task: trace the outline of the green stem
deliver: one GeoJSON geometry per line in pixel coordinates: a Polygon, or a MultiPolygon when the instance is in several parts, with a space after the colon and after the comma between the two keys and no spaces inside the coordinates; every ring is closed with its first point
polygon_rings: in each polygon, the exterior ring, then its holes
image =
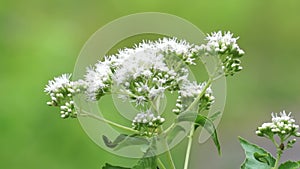
{"type": "MultiPolygon", "coordinates": [[[[172,156],[171,151],[170,153],[170,148],[169,147],[166,139],[164,139],[164,143],[166,147],[167,150],[166,154],[167,153],[168,160],[169,164],[171,167],[171,169],[176,169],[172,156]]],[[[161,125],[160,128],[162,132],[163,130],[163,129],[161,125]]]]}
{"type": "Polygon", "coordinates": [[[168,152],[167,150],[168,159],[170,160],[168,160],[170,164],[170,166],[173,168],[171,169],[176,169],[172,156],[168,145],[167,146],[167,141],[166,143],[167,148],[168,152]]]}
{"type": "Polygon", "coordinates": [[[169,127],[162,132],[165,136],[168,132],[169,132],[175,127],[175,123],[172,123],[169,127]]]}
{"type": "Polygon", "coordinates": [[[125,130],[135,133],[139,133],[138,131],[133,129],[119,124],[111,121],[99,116],[92,114],[88,112],[83,112],[85,113],[79,113],[80,116],[86,117],[90,117],[92,118],[106,123],[119,128],[125,130]]]}
{"type": "Polygon", "coordinates": [[[279,148],[277,148],[277,156],[275,164],[273,169],[278,169],[279,162],[281,158],[282,153],[283,153],[281,149],[279,148]]]}
{"type": "MultiPolygon", "coordinates": [[[[184,169],[188,169],[189,160],[191,151],[192,143],[193,138],[192,140],[192,138],[194,133],[194,129],[192,128],[189,134],[188,138],[188,142],[186,154],[185,158],[184,169]]],[[[194,128],[194,125],[193,126],[194,128]]]]}
{"type": "MultiPolygon", "coordinates": [[[[171,154],[170,149],[166,140],[164,140],[165,145],[167,149],[167,154],[169,165],[173,168],[171,169],[176,169],[173,159],[171,154]]],[[[159,109],[160,105],[160,97],[161,97],[160,95],[157,99],[156,97],[155,104],[152,100],[151,103],[152,105],[158,116],[160,113],[160,107],[159,109]]],[[[161,131],[163,131],[163,127],[161,125],[160,127],[161,131]]]]}
{"type": "Polygon", "coordinates": [[[208,82],[206,84],[201,92],[197,97],[185,111],[190,111],[190,109],[194,108],[198,103],[198,102],[205,93],[207,89],[208,89],[211,84],[213,80],[212,78],[209,78],[208,82]]]}
{"type": "Polygon", "coordinates": [[[283,151],[280,146],[283,142],[283,139],[281,139],[281,143],[279,145],[274,138],[274,136],[271,137],[269,137],[272,142],[275,146],[277,150],[277,157],[273,168],[271,169],[278,169],[279,162],[281,158],[281,156],[283,152],[283,151]]]}
{"type": "Polygon", "coordinates": [[[157,161],[160,169],[166,169],[166,168],[160,159],[161,158],[157,158],[157,161]]]}
{"type": "Polygon", "coordinates": [[[268,138],[270,138],[270,139],[277,149],[279,148],[279,146],[277,142],[275,141],[274,136],[268,138]]]}
{"type": "MultiPolygon", "coordinates": [[[[185,158],[184,169],[188,169],[189,160],[191,151],[192,143],[194,132],[194,123],[191,127],[190,134],[189,132],[188,138],[188,142],[186,154],[185,158]]],[[[205,86],[201,92],[188,108],[185,110],[188,111],[193,108],[198,104],[198,102],[205,93],[208,88],[211,84],[213,80],[211,79],[213,78],[209,78],[209,79],[205,86]]]]}

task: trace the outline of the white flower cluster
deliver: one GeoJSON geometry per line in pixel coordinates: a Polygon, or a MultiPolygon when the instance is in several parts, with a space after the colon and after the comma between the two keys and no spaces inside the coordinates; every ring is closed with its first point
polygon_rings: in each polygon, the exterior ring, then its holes
{"type": "Polygon", "coordinates": [[[110,89],[112,81],[111,82],[112,71],[111,66],[112,68],[112,59],[108,58],[104,58],[106,59],[102,62],[99,61],[99,62],[94,65],[94,67],[89,67],[87,70],[85,77],[85,81],[87,85],[86,93],[88,97],[89,100],[94,101],[98,100],[98,99],[106,93],[110,91],[110,89]]]}
{"type": "Polygon", "coordinates": [[[45,88],[45,92],[50,95],[51,99],[52,100],[46,103],[50,106],[53,106],[60,107],[60,111],[62,119],[63,118],[72,117],[76,117],[77,113],[74,106],[74,102],[72,98],[74,95],[81,92],[81,90],[85,88],[85,82],[81,81],[81,80],[73,82],[74,81],[70,81],[71,74],[64,74],[59,77],[55,77],[54,80],[50,80],[46,86],[45,88]]]}
{"type": "Polygon", "coordinates": [[[206,40],[207,40],[207,44],[203,44],[199,46],[196,47],[196,51],[206,55],[214,55],[218,54],[219,55],[222,62],[222,68],[226,76],[229,75],[234,75],[234,74],[242,69],[240,58],[244,55],[244,51],[241,49],[237,43],[238,37],[234,38],[232,33],[228,32],[224,32],[224,34],[220,31],[216,32],[214,32],[210,34],[208,34],[206,40]]]}
{"type": "Polygon", "coordinates": [[[232,53],[236,52],[236,54],[241,55],[245,54],[244,53],[244,51],[240,49],[241,48],[237,45],[237,41],[239,38],[240,37],[234,38],[232,33],[228,31],[229,32],[224,32],[224,34],[220,31],[216,32],[214,32],[209,35],[209,33],[206,39],[208,42],[206,46],[207,50],[213,50],[217,52],[224,53],[227,51],[231,51],[229,52],[232,53]]]}
{"type": "Polygon", "coordinates": [[[155,133],[157,128],[165,122],[165,119],[160,116],[156,116],[149,110],[145,111],[147,112],[142,112],[137,114],[135,118],[133,120],[132,124],[134,129],[139,131],[143,133],[148,135],[151,134],[155,133]]]}
{"type": "Polygon", "coordinates": [[[142,105],[146,102],[153,99],[162,94],[167,90],[172,91],[178,90],[178,84],[188,76],[188,71],[182,68],[181,63],[193,64],[194,57],[191,51],[191,45],[185,41],[180,41],[174,38],[164,38],[157,41],[151,42],[143,42],[137,45],[133,48],[128,48],[121,50],[115,55],[109,57],[105,57],[105,60],[96,64],[87,70],[87,74],[85,76],[85,80],[87,84],[87,89],[86,93],[89,99],[93,101],[97,100],[105,94],[110,92],[112,85],[119,87],[119,97],[125,99],[130,99],[131,102],[134,102],[138,105],[142,105]],[[174,58],[176,57],[177,60],[174,64],[174,58]],[[181,62],[178,61],[179,58],[181,62]]]}
{"type": "Polygon", "coordinates": [[[288,136],[295,136],[300,137],[300,133],[298,131],[299,127],[300,126],[295,124],[295,121],[291,115],[291,113],[287,114],[286,113],[285,111],[279,113],[279,115],[277,114],[272,113],[272,122],[264,123],[263,122],[262,126],[257,128],[256,134],[259,136],[264,136],[271,137],[274,135],[278,135],[280,138],[285,139],[287,135],[288,136]]]}
{"type": "Polygon", "coordinates": [[[199,101],[199,111],[206,110],[208,110],[213,102],[214,102],[215,98],[212,94],[212,91],[210,86],[206,89],[204,89],[206,85],[206,82],[205,82],[198,84],[195,82],[193,82],[185,81],[180,88],[178,97],[176,101],[176,108],[172,110],[175,114],[179,114],[179,113],[184,111],[187,108],[188,104],[187,104],[190,99],[191,103],[196,97],[200,95],[200,93],[204,92],[202,96],[199,101]]]}
{"type": "Polygon", "coordinates": [[[239,59],[244,53],[236,43],[238,38],[234,38],[230,32],[223,34],[219,31],[207,36],[207,44],[199,46],[174,38],[165,38],[154,41],[144,41],[136,45],[132,48],[127,48],[118,51],[115,55],[107,56],[102,60],[87,69],[83,80],[74,82],[70,81],[70,75],[65,74],[50,81],[44,91],[51,95],[52,101],[47,103],[52,106],[59,106],[61,110],[61,116],[64,118],[71,116],[76,118],[76,112],[72,98],[77,93],[81,92],[86,94],[87,100],[96,101],[106,94],[115,93],[124,100],[128,100],[137,106],[143,111],[151,107],[153,103],[167,91],[179,93],[176,106],[173,112],[178,114],[184,110],[200,93],[204,92],[198,103],[200,110],[209,109],[214,100],[210,86],[204,89],[205,83],[199,83],[188,81],[189,72],[186,65],[195,65],[197,60],[204,54],[208,53],[222,57],[220,68],[225,71],[226,75],[231,74],[241,69],[239,59]]]}

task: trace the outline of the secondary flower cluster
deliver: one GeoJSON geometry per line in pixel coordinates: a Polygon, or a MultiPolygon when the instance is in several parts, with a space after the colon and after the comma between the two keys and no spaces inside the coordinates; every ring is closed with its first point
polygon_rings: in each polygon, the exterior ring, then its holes
{"type": "Polygon", "coordinates": [[[76,117],[77,113],[77,112],[74,106],[74,102],[72,98],[75,94],[77,94],[81,92],[81,90],[85,88],[85,83],[82,81],[75,81],[77,82],[70,81],[71,74],[64,74],[59,77],[55,77],[54,80],[50,80],[46,86],[45,91],[46,93],[50,95],[51,99],[52,100],[46,103],[50,106],[53,106],[60,107],[60,113],[62,118],[72,117],[76,117]]]}
{"type": "Polygon", "coordinates": [[[281,141],[285,141],[286,140],[291,136],[293,136],[300,137],[300,133],[298,132],[299,126],[300,125],[295,124],[295,121],[291,115],[291,113],[287,114],[286,113],[285,111],[279,113],[279,115],[276,113],[272,113],[272,122],[264,123],[263,122],[262,126],[257,128],[256,134],[259,136],[270,138],[273,138],[274,135],[278,135],[280,137],[281,141]]]}
{"type": "Polygon", "coordinates": [[[134,129],[140,131],[144,134],[147,135],[151,135],[155,133],[157,128],[165,122],[165,119],[158,115],[159,116],[155,116],[150,110],[145,111],[147,112],[142,112],[137,114],[135,118],[133,120],[132,124],[134,129]]]}
{"type": "Polygon", "coordinates": [[[241,62],[240,58],[244,55],[244,51],[238,46],[237,41],[240,38],[234,38],[232,33],[228,31],[229,32],[224,32],[224,34],[220,31],[216,32],[214,32],[210,34],[208,34],[206,40],[207,40],[207,44],[199,45],[201,46],[197,47],[197,51],[208,56],[211,55],[215,55],[217,54],[221,60],[221,64],[220,62],[222,68],[221,72],[224,72],[226,76],[229,75],[233,75],[241,70],[242,70],[241,62]]]}

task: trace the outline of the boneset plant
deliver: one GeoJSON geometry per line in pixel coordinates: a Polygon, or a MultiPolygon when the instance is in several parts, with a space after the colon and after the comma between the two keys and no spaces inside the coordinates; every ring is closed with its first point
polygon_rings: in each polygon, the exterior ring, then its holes
{"type": "MultiPolygon", "coordinates": [[[[120,50],[115,55],[106,56],[94,65],[87,68],[85,76],[81,80],[71,81],[71,74],[64,74],[49,81],[48,85],[46,85],[45,91],[52,99],[46,104],[59,108],[61,118],[75,118],[79,116],[93,118],[105,123],[124,132],[115,138],[109,138],[103,133],[99,133],[100,137],[106,146],[114,150],[119,150],[132,145],[139,145],[143,154],[138,162],[130,168],[143,169],[147,168],[154,169],[176,169],[169,146],[180,133],[184,133],[188,140],[185,158],[184,169],[188,169],[190,152],[195,131],[201,127],[207,130],[216,146],[219,153],[221,152],[216,129],[213,122],[220,115],[220,111],[209,116],[204,114],[211,108],[215,101],[214,93],[211,86],[213,82],[222,77],[231,76],[242,70],[240,58],[244,55],[244,51],[240,49],[236,42],[238,38],[234,38],[232,33],[219,31],[209,34],[206,38],[206,43],[199,45],[191,44],[183,40],[178,40],[175,38],[165,38],[154,41],[145,41],[136,45],[132,48],[127,48],[120,50]],[[140,112],[131,120],[132,126],[126,126],[96,115],[86,111],[82,111],[74,101],[74,97],[78,95],[85,95],[86,102],[93,102],[100,101],[103,96],[113,94],[125,101],[129,101],[140,112]],[[214,70],[208,73],[208,79],[204,82],[198,82],[190,77],[190,72],[188,66],[194,66],[211,57],[215,62],[215,66],[214,70]],[[164,111],[162,101],[165,97],[166,91],[178,98],[173,106],[173,110],[169,112],[164,111]],[[168,161],[161,161],[159,154],[167,152],[168,161]],[[164,147],[166,151],[159,151],[160,147],[164,147]],[[166,118],[171,116],[174,118],[166,118]]],[[[107,163],[102,169],[126,169],[126,167],[114,166],[107,163]]]]}
{"type": "Polygon", "coordinates": [[[256,134],[261,137],[267,138],[269,140],[273,143],[276,149],[277,153],[277,157],[275,158],[268,152],[264,149],[247,141],[243,138],[239,138],[241,145],[245,151],[246,157],[245,161],[240,168],[245,169],[300,169],[300,161],[288,161],[279,165],[279,162],[284,151],[293,147],[296,142],[296,139],[292,137],[300,137],[300,133],[298,131],[299,125],[295,124],[295,121],[291,115],[291,113],[287,114],[284,110],[278,114],[276,113],[272,113],[272,122],[268,122],[264,123],[256,130],[256,134]]]}

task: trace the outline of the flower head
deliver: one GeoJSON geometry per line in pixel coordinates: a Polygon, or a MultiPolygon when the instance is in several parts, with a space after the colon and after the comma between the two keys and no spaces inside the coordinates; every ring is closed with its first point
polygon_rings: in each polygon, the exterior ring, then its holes
{"type": "Polygon", "coordinates": [[[233,75],[237,72],[242,70],[242,68],[240,58],[244,55],[244,51],[241,49],[237,43],[238,37],[234,38],[232,33],[228,31],[229,32],[226,32],[222,33],[222,31],[218,31],[207,35],[206,39],[207,43],[199,46],[196,46],[194,49],[195,52],[200,54],[201,55],[207,55],[205,56],[215,55],[219,56],[220,60],[221,60],[222,70],[225,74],[226,76],[229,75],[233,75]]]}
{"type": "Polygon", "coordinates": [[[300,137],[300,133],[298,132],[299,126],[300,125],[295,124],[295,121],[291,115],[291,112],[287,114],[285,113],[287,112],[283,111],[278,114],[276,113],[272,113],[272,122],[263,123],[262,126],[258,127],[256,134],[259,136],[270,138],[273,138],[274,135],[278,135],[279,139],[280,137],[281,142],[283,142],[287,140],[292,136],[300,137]]]}
{"type": "Polygon", "coordinates": [[[63,118],[72,117],[76,117],[77,113],[77,112],[74,106],[74,102],[72,97],[76,94],[80,93],[85,87],[85,82],[81,80],[73,82],[74,81],[70,81],[71,75],[72,74],[63,74],[62,76],[56,77],[52,80],[50,80],[46,86],[44,91],[48,94],[50,95],[51,99],[52,100],[46,103],[50,106],[55,106],[60,108],[61,117],[63,118]]]}
{"type": "Polygon", "coordinates": [[[111,67],[112,65],[111,61],[109,58],[105,58],[105,60],[101,62],[101,60],[92,67],[87,68],[87,71],[85,77],[85,81],[87,85],[86,94],[88,99],[92,101],[96,101],[97,100],[107,92],[111,90],[110,89],[112,81],[111,82],[112,71],[111,67]]]}
{"type": "Polygon", "coordinates": [[[165,122],[165,119],[160,116],[156,116],[149,110],[145,111],[147,112],[142,112],[137,114],[135,118],[133,119],[132,124],[134,129],[137,130],[146,135],[152,135],[157,132],[156,129],[165,122]]]}

